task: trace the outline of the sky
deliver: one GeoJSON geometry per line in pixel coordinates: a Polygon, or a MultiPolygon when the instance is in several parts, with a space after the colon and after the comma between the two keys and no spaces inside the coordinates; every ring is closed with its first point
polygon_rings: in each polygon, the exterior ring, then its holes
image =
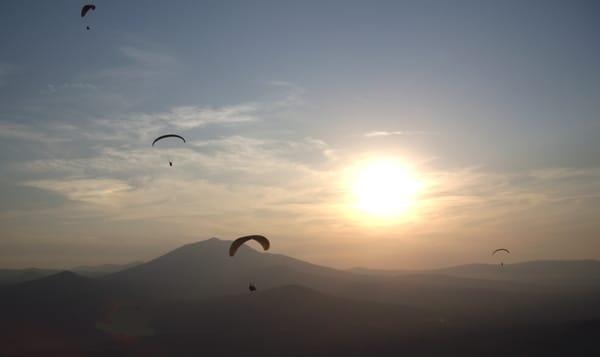
{"type": "Polygon", "coordinates": [[[600,4],[595,1],[384,1],[370,0],[184,1],[93,1],[98,9],[80,18],[81,1],[0,1],[0,268],[45,267],[56,268],[151,259],[183,244],[214,237],[228,239],[260,232],[271,239],[273,251],[321,264],[343,268],[358,266],[391,269],[422,269],[474,262],[496,263],[490,252],[497,247],[512,249],[508,260],[600,258],[600,4]],[[407,195],[401,210],[378,213],[387,204],[381,196],[407,195]],[[186,144],[168,140],[152,148],[154,137],[174,132],[187,138],[186,144]],[[376,209],[366,210],[356,191],[363,186],[376,209]],[[372,169],[382,162],[392,166],[392,171],[372,169]]]}

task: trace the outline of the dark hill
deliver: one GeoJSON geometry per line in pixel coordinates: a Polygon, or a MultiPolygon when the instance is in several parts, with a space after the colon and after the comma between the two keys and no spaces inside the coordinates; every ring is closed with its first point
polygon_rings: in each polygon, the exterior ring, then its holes
{"type": "Polygon", "coordinates": [[[261,288],[268,288],[290,284],[326,285],[323,279],[343,279],[348,274],[332,269],[315,265],[281,255],[259,252],[247,246],[242,246],[234,258],[228,256],[230,241],[213,238],[208,240],[183,246],[151,261],[108,276],[105,279],[124,288],[133,289],[155,297],[172,298],[193,298],[236,294],[246,291],[249,282],[253,281],[261,288]]]}
{"type": "MultiPolygon", "coordinates": [[[[485,354],[504,355],[512,348],[524,355],[551,355],[557,351],[568,352],[570,340],[579,343],[582,351],[594,346],[600,318],[600,291],[591,285],[585,289],[562,283],[532,284],[528,280],[475,278],[471,275],[488,269],[493,275],[500,267],[474,265],[445,271],[393,274],[352,273],[319,266],[281,255],[260,252],[244,245],[233,259],[228,256],[229,241],[212,239],[184,246],[146,263],[100,278],[87,278],[71,272],[63,272],[28,282],[2,287],[0,295],[0,355],[199,355],[233,355],[260,356],[301,355],[319,356],[406,355],[452,355],[473,356],[485,354]],[[247,290],[249,280],[257,283],[258,291],[250,294],[247,290]]],[[[507,268],[507,275],[557,274],[567,271],[590,278],[594,276],[594,264],[571,265],[562,262],[546,269],[544,263],[535,262],[507,268]]]]}
{"type": "Polygon", "coordinates": [[[58,273],[60,271],[49,269],[45,269],[30,268],[26,269],[0,269],[0,285],[6,285],[15,284],[27,281],[38,279],[54,274],[58,273]]]}
{"type": "Polygon", "coordinates": [[[570,291],[517,280],[481,279],[438,272],[407,273],[399,275],[380,275],[358,274],[319,266],[281,255],[260,252],[244,245],[233,259],[227,255],[230,242],[214,238],[209,240],[186,245],[144,264],[108,276],[103,280],[118,290],[158,300],[204,299],[221,296],[234,295],[247,292],[248,282],[253,281],[258,285],[259,291],[292,284],[302,286],[333,295],[358,300],[400,305],[433,311],[447,319],[458,320],[467,318],[479,323],[525,321],[533,318],[546,320],[576,318],[591,312],[600,313],[600,307],[587,309],[597,303],[600,296],[595,288],[580,295],[578,306],[570,306],[570,291]],[[555,307],[553,315],[546,314],[549,307],[555,307]]]}
{"type": "Polygon", "coordinates": [[[357,355],[373,353],[382,347],[390,349],[413,340],[423,331],[444,330],[444,325],[437,317],[422,311],[394,305],[358,301],[336,297],[299,286],[285,286],[256,293],[205,300],[198,302],[164,304],[154,322],[156,328],[165,338],[165,342],[179,353],[197,349],[199,345],[196,336],[202,336],[201,349],[211,355],[309,355],[357,355]]]}
{"type": "Polygon", "coordinates": [[[437,270],[434,272],[453,276],[497,280],[516,281],[539,285],[552,285],[588,287],[600,287],[600,261],[592,260],[576,260],[572,261],[566,260],[562,261],[557,260],[553,261],[535,261],[510,264],[505,264],[503,268],[497,265],[483,264],[472,264],[453,267],[437,270]]]}

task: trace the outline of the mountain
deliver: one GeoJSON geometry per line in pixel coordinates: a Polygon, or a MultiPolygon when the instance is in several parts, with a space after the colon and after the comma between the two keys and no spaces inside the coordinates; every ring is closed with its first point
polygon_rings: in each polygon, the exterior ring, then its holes
{"type": "Polygon", "coordinates": [[[497,265],[481,264],[472,264],[459,266],[436,270],[433,272],[452,276],[495,280],[516,281],[539,285],[550,285],[587,286],[600,287],[600,261],[594,260],[549,260],[547,261],[536,261],[511,264],[506,264],[502,267],[497,265]]]}
{"type": "Polygon", "coordinates": [[[231,241],[213,239],[186,245],[146,263],[109,275],[105,279],[124,288],[142,292],[147,295],[168,298],[193,298],[228,295],[245,292],[250,281],[255,282],[260,289],[292,284],[326,285],[334,279],[347,280],[347,274],[337,270],[308,263],[282,255],[259,252],[247,246],[242,246],[234,257],[229,257],[228,252],[231,241]]]}
{"type": "Polygon", "coordinates": [[[127,295],[110,287],[95,279],[85,277],[69,271],[64,271],[43,278],[3,287],[0,292],[0,355],[53,355],[68,356],[91,355],[87,352],[104,351],[107,347],[114,348],[110,338],[96,328],[97,322],[103,320],[116,304],[131,300],[127,295]]]}
{"type": "Polygon", "coordinates": [[[336,297],[300,286],[290,285],[248,294],[181,303],[170,303],[162,305],[154,320],[155,329],[166,336],[165,342],[176,355],[198,348],[197,336],[202,336],[202,351],[209,355],[267,355],[271,356],[328,355],[335,354],[354,355],[360,350],[366,355],[384,344],[389,349],[391,340],[396,344],[415,339],[424,330],[440,328],[440,322],[435,316],[423,311],[395,305],[380,304],[336,297]]]}
{"type": "MultiPolygon", "coordinates": [[[[14,284],[38,279],[52,275],[60,272],[62,270],[51,269],[25,268],[27,269],[0,269],[0,286],[14,284]]],[[[142,262],[133,262],[126,264],[108,264],[93,266],[81,266],[75,267],[69,270],[78,274],[89,277],[98,277],[130,268],[137,265],[142,264],[142,262]]]]}
{"type": "Polygon", "coordinates": [[[70,270],[79,274],[90,277],[97,277],[113,273],[134,267],[138,265],[143,264],[143,262],[139,261],[129,263],[125,264],[107,264],[91,266],[81,266],[75,267],[70,270]]]}
{"type": "Polygon", "coordinates": [[[315,265],[282,255],[259,252],[244,245],[233,259],[227,255],[230,242],[214,238],[209,240],[186,245],[144,264],[104,277],[104,281],[113,285],[115,289],[160,300],[205,299],[214,297],[246,293],[249,281],[255,282],[260,290],[290,285],[298,285],[335,296],[378,303],[395,304],[422,309],[432,309],[445,319],[463,319],[467,317],[480,323],[504,321],[509,323],[531,319],[559,319],[577,318],[591,312],[600,314],[600,306],[587,309],[600,301],[599,289],[591,289],[578,295],[580,307],[569,305],[571,293],[569,289],[534,284],[524,281],[500,279],[482,279],[449,274],[443,271],[405,273],[397,275],[358,274],[315,265]],[[545,311],[552,306],[555,312],[550,316],[545,311]]]}
{"type": "Polygon", "coordinates": [[[83,318],[90,309],[94,309],[99,301],[106,297],[106,290],[95,280],[68,271],[64,271],[59,273],[39,279],[18,284],[3,288],[0,297],[0,304],[4,321],[13,317],[20,320],[37,319],[42,316],[48,320],[64,321],[71,317],[75,319],[83,318]]]}
{"type": "Polygon", "coordinates": [[[46,269],[29,268],[27,269],[0,269],[0,286],[14,284],[37,279],[45,277],[59,272],[58,270],[46,269]]]}
{"type": "Polygon", "coordinates": [[[600,275],[600,261],[596,260],[542,260],[500,265],[496,264],[468,264],[439,269],[414,271],[408,270],[394,270],[374,269],[362,267],[354,267],[347,271],[357,274],[376,276],[398,276],[410,274],[439,274],[457,277],[496,280],[508,280],[543,283],[556,283],[593,284],[599,281],[600,275]]]}
{"type": "Polygon", "coordinates": [[[485,274],[501,274],[498,266],[473,265],[444,270],[395,274],[365,271],[343,271],[304,262],[287,256],[256,251],[249,246],[243,246],[233,258],[228,256],[229,241],[212,239],[183,246],[153,260],[118,272],[95,278],[86,277],[72,272],[62,272],[31,281],[0,287],[0,355],[223,355],[270,356],[293,355],[327,356],[396,355],[424,356],[446,354],[466,356],[491,355],[564,355],[571,351],[591,351],[600,333],[600,291],[592,282],[585,285],[562,283],[569,274],[582,274],[581,282],[594,277],[595,263],[563,262],[534,262],[508,266],[507,275],[512,279],[496,279],[485,274]],[[519,279],[519,274],[530,276],[562,276],[551,284],[533,284],[527,279],[519,279]],[[256,283],[258,291],[250,294],[247,289],[249,280],[256,283]]]}
{"type": "Polygon", "coordinates": [[[299,286],[285,286],[256,293],[195,301],[164,303],[153,318],[153,326],[161,337],[160,344],[152,345],[155,350],[160,350],[166,354],[191,355],[197,350],[209,355],[234,356],[361,356],[437,356],[441,355],[458,356],[539,356],[596,355],[600,350],[596,342],[600,332],[600,320],[558,322],[541,324],[536,322],[510,326],[486,326],[455,324],[427,311],[391,304],[381,304],[337,297],[299,286]]]}

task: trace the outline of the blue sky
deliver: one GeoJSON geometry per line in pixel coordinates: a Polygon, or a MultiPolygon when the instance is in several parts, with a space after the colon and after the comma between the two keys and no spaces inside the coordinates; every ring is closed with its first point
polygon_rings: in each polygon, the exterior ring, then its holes
{"type": "Polygon", "coordinates": [[[273,237],[275,251],[338,267],[364,265],[393,268],[417,268],[487,260],[487,252],[497,245],[514,247],[516,260],[544,258],[600,258],[600,143],[600,44],[600,5],[591,1],[96,1],[97,9],[84,19],[79,18],[80,1],[1,1],[0,6],[0,226],[0,266],[68,266],[89,263],[114,263],[149,258],[178,245],[213,236],[228,238],[259,232],[273,237]],[[351,212],[346,184],[355,165],[380,156],[408,163],[426,185],[408,215],[384,223],[351,212]],[[174,131],[188,138],[188,144],[160,150],[150,147],[153,137],[174,131]],[[173,168],[164,165],[170,158],[176,162],[173,168]]]}

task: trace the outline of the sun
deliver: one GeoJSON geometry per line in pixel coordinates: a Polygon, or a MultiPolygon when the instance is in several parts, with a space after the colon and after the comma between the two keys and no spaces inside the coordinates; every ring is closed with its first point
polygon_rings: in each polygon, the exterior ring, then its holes
{"type": "Polygon", "coordinates": [[[389,159],[369,160],[361,165],[355,170],[352,186],[352,191],[355,203],[355,207],[364,213],[380,218],[394,218],[406,213],[413,204],[421,188],[422,184],[416,177],[413,171],[407,166],[395,160],[389,159]]]}

